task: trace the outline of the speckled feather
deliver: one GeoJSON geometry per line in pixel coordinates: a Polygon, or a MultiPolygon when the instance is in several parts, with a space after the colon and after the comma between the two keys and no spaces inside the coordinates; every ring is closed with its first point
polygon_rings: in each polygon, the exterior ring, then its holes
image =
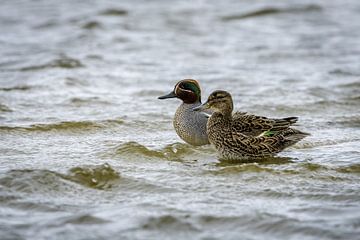
{"type": "MultiPolygon", "coordinates": [[[[231,95],[224,91],[216,91],[209,96],[208,102],[203,104],[212,107],[218,103],[217,107],[211,108],[215,111],[209,119],[207,125],[207,131],[210,143],[217,149],[220,158],[230,160],[235,160],[247,158],[254,158],[271,156],[282,151],[287,147],[292,145],[299,141],[308,135],[308,134],[292,128],[287,127],[293,122],[297,120],[296,118],[287,118],[283,119],[276,124],[275,120],[255,116],[253,117],[245,117],[246,115],[242,113],[243,118],[234,118],[232,115],[232,102],[231,95]],[[256,136],[245,135],[241,130],[245,130],[248,125],[252,126],[251,119],[261,119],[266,122],[273,123],[266,127],[274,130],[273,136],[266,136],[262,135],[256,136]],[[240,121],[242,119],[246,119],[247,125],[240,121]]],[[[266,126],[261,124],[258,126],[266,126]]]]}
{"type": "Polygon", "coordinates": [[[192,109],[202,104],[199,102],[191,104],[182,103],[178,108],[175,115],[173,122],[174,127],[178,135],[186,142],[192,145],[198,146],[201,145],[209,144],[209,142],[206,130],[206,126],[208,118],[202,113],[198,112],[194,112],[192,109]]]}
{"type": "Polygon", "coordinates": [[[206,126],[208,117],[202,113],[198,112],[194,112],[192,109],[197,106],[201,105],[201,92],[200,87],[197,81],[192,79],[185,79],[180,81],[175,85],[174,90],[170,93],[166,95],[159,97],[160,99],[173,98],[177,98],[181,99],[183,103],[177,108],[173,121],[174,128],[179,137],[186,142],[192,145],[197,146],[209,144],[209,142],[206,130],[206,126]]]}
{"type": "Polygon", "coordinates": [[[246,112],[235,112],[232,117],[232,123],[233,131],[240,132],[243,134],[251,136],[257,136],[266,131],[270,130],[279,131],[284,130],[288,128],[293,124],[297,122],[298,118],[296,117],[291,117],[279,119],[268,118],[260,116],[247,114],[246,112]]]}

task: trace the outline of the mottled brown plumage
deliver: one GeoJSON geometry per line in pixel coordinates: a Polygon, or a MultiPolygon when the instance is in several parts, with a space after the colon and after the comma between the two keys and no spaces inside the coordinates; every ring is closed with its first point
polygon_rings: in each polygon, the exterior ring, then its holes
{"type": "Polygon", "coordinates": [[[297,122],[298,118],[296,117],[291,117],[279,119],[273,119],[255,115],[251,115],[244,112],[235,112],[232,117],[233,124],[232,125],[234,131],[243,133],[243,134],[251,136],[257,136],[264,132],[269,130],[278,131],[284,130],[288,128],[293,124],[297,122]]]}
{"type": "Polygon", "coordinates": [[[289,127],[292,123],[296,122],[297,118],[271,119],[263,117],[248,115],[244,113],[240,113],[232,115],[233,107],[233,102],[230,94],[225,91],[214,91],[209,97],[207,102],[193,110],[201,110],[210,109],[214,112],[208,121],[207,126],[208,137],[211,144],[214,145],[219,154],[220,158],[230,160],[239,160],[249,158],[268,157],[280,152],[287,147],[296,143],[308,135],[308,134],[289,127]],[[249,135],[243,133],[253,133],[249,135]]]}

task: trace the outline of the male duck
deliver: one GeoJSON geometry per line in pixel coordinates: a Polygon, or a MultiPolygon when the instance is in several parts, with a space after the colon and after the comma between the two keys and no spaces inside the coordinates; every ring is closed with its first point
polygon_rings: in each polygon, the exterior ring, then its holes
{"type": "Polygon", "coordinates": [[[202,113],[192,111],[192,109],[196,107],[201,105],[201,92],[199,84],[196,80],[192,79],[185,79],[178,82],[175,86],[173,91],[166,95],[158,97],[159,99],[176,98],[182,99],[183,103],[177,108],[173,122],[174,127],[179,137],[189,144],[196,146],[204,145],[209,144],[208,137],[206,132],[207,116],[202,113]]]}
{"type": "MultiPolygon", "coordinates": [[[[207,114],[192,111],[193,108],[201,105],[201,91],[199,83],[193,79],[183,79],[176,84],[173,91],[166,95],[159,97],[159,99],[178,98],[184,102],[177,109],[173,122],[174,127],[179,137],[189,144],[197,146],[209,144],[206,128],[207,121],[210,114],[210,110],[207,114]]],[[[297,121],[297,117],[292,117],[280,119],[271,119],[259,116],[247,114],[243,112],[235,112],[232,117],[233,121],[238,123],[234,125],[238,131],[246,135],[256,136],[268,130],[279,130],[286,129],[297,121]]]]}
{"type": "Polygon", "coordinates": [[[309,134],[295,129],[289,128],[290,124],[296,122],[297,118],[271,119],[249,115],[245,113],[236,113],[232,116],[233,107],[233,103],[231,95],[225,91],[218,90],[213,92],[208,98],[207,102],[195,108],[194,111],[210,109],[214,111],[207,123],[207,132],[210,143],[215,146],[221,159],[232,160],[273,156],[273,155],[298,142],[309,134]],[[268,125],[268,127],[263,127],[268,125]]]}

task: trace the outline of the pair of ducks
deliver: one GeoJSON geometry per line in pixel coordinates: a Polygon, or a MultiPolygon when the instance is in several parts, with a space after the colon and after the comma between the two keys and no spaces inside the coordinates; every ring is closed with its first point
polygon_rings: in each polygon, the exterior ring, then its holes
{"type": "Polygon", "coordinates": [[[294,117],[275,119],[259,116],[247,114],[246,112],[237,112],[233,113],[233,103],[231,95],[225,91],[219,90],[212,92],[204,104],[201,103],[201,92],[199,84],[196,80],[190,79],[185,79],[178,82],[171,93],[160,97],[158,99],[179,98],[184,102],[178,107],[173,121],[174,127],[178,135],[186,142],[192,145],[198,146],[211,143],[216,149],[221,159],[232,160],[237,160],[251,158],[268,157],[273,155],[298,142],[309,134],[290,127],[293,124],[297,122],[298,118],[294,117]]]}

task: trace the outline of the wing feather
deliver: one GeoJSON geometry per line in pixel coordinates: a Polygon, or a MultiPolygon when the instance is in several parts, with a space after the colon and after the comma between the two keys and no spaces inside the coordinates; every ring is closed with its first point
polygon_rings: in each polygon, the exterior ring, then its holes
{"type": "Polygon", "coordinates": [[[245,112],[237,112],[233,114],[232,121],[232,130],[235,132],[240,132],[246,135],[251,136],[257,136],[266,131],[272,130],[275,131],[280,131],[284,130],[288,128],[299,119],[296,117],[291,117],[278,119],[274,119],[255,115],[248,114],[245,112]]]}

